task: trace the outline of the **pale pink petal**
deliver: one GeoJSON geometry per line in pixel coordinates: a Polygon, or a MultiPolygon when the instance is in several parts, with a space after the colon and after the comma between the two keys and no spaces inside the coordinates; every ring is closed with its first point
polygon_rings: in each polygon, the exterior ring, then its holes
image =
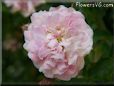
{"type": "Polygon", "coordinates": [[[45,0],[3,0],[4,3],[9,7],[11,7],[11,12],[14,12],[12,13],[19,11],[21,12],[23,16],[27,17],[31,15],[31,14],[35,12],[35,7],[43,3],[45,3],[45,0]]]}

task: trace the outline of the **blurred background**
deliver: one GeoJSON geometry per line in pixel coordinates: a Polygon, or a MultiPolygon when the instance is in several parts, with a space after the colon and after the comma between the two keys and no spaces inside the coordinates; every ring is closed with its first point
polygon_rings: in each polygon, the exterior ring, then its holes
{"type": "MultiPolygon", "coordinates": [[[[113,34],[114,16],[113,12],[114,8],[101,8],[97,7],[93,8],[89,7],[90,8],[75,7],[75,5],[71,5],[74,3],[45,3],[36,7],[36,11],[45,10],[49,10],[50,7],[56,7],[60,5],[63,5],[67,7],[73,6],[75,9],[81,12],[85,15],[86,21],[91,27],[93,29],[94,33],[93,40],[94,42],[93,49],[90,54],[85,57],[85,64],[84,68],[77,77],[72,79],[69,81],[63,81],[55,79],[54,79],[53,83],[58,84],[58,83],[63,84],[79,84],[86,83],[84,84],[94,83],[92,84],[101,83],[113,83],[113,73],[114,75],[113,66],[113,34]]],[[[30,17],[25,18],[18,12],[17,12],[13,14],[10,12],[10,8],[8,7],[3,3],[2,4],[2,41],[3,45],[2,52],[3,50],[2,61],[2,82],[3,84],[12,83],[16,84],[19,83],[31,83],[35,84],[42,80],[44,77],[44,75],[38,71],[39,70],[35,68],[31,60],[28,58],[27,53],[23,48],[24,39],[23,32],[22,28],[21,27],[25,24],[30,23],[30,17]]]]}

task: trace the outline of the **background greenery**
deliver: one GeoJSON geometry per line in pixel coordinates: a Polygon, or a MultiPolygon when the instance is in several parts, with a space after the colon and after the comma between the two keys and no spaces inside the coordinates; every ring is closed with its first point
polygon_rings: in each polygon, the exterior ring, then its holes
{"type": "MultiPolygon", "coordinates": [[[[112,42],[113,36],[113,21],[114,19],[113,8],[84,8],[76,7],[73,5],[73,6],[75,9],[80,11],[85,15],[86,21],[91,27],[93,29],[94,33],[93,41],[94,41],[93,49],[90,54],[85,57],[85,66],[84,68],[77,77],[72,79],[69,81],[54,80],[54,83],[59,84],[57,83],[66,84],[73,84],[79,83],[77,84],[87,83],[85,84],[92,83],[113,83],[113,73],[114,75],[113,66],[113,40],[112,42]]],[[[36,69],[32,63],[32,61],[28,58],[27,53],[23,48],[24,39],[23,34],[23,30],[22,32],[21,26],[30,22],[30,18],[25,18],[18,12],[14,14],[13,15],[10,11],[10,8],[6,7],[6,5],[2,3],[2,39],[3,45],[2,68],[2,83],[37,83],[44,78],[43,74],[38,71],[38,69],[36,69]],[[10,44],[11,40],[13,40],[16,42],[11,43],[10,44]],[[10,48],[7,48],[7,46],[10,46],[10,48]]],[[[44,10],[50,10],[48,9],[52,6],[56,7],[62,4],[66,6],[66,7],[70,7],[72,4],[73,3],[46,3],[41,5],[36,8],[37,11],[44,10]]]]}

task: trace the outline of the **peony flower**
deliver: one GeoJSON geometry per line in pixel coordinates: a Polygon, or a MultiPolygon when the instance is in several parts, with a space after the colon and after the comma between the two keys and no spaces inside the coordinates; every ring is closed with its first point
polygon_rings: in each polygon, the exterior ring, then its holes
{"type": "Polygon", "coordinates": [[[8,7],[12,7],[12,12],[22,11],[20,12],[26,17],[27,17],[31,14],[35,12],[35,7],[39,5],[41,5],[39,4],[46,2],[43,0],[4,0],[4,2],[8,7]]]}
{"type": "Polygon", "coordinates": [[[43,72],[46,77],[49,78],[56,78],[62,80],[69,80],[77,75],[84,66],[84,56],[90,53],[91,49],[92,49],[93,41],[92,39],[93,33],[92,29],[89,26],[85,21],[84,19],[85,19],[82,13],[70,7],[70,8],[65,7],[61,5],[62,6],[56,7],[51,7],[49,11],[43,11],[37,12],[32,14],[31,18],[31,22],[28,27],[28,30],[25,30],[24,33],[25,41],[24,48],[28,51],[28,55],[29,57],[33,62],[36,68],[38,68],[40,72],[43,72]]]}

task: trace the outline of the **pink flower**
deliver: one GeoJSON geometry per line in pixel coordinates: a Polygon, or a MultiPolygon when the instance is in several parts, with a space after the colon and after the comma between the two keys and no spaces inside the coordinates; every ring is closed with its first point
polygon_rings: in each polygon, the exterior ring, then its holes
{"type": "Polygon", "coordinates": [[[54,8],[55,7],[51,7],[49,11],[42,11],[35,13],[31,16],[31,24],[29,24],[28,29],[29,30],[24,31],[25,41],[24,48],[28,51],[28,55],[29,57],[33,62],[36,68],[38,68],[40,72],[43,72],[46,77],[51,78],[57,78],[61,80],[69,80],[77,75],[84,65],[84,56],[88,54],[91,51],[93,43],[92,36],[93,36],[93,32],[92,30],[86,22],[85,22],[83,14],[78,11],[74,11],[76,10],[72,8],[67,8],[61,5],[61,6],[54,8]]]}
{"type": "Polygon", "coordinates": [[[41,5],[39,4],[46,2],[43,0],[4,0],[5,4],[9,7],[12,7],[12,12],[22,11],[20,12],[26,17],[27,17],[31,14],[35,12],[35,7],[39,5],[41,5]]]}

